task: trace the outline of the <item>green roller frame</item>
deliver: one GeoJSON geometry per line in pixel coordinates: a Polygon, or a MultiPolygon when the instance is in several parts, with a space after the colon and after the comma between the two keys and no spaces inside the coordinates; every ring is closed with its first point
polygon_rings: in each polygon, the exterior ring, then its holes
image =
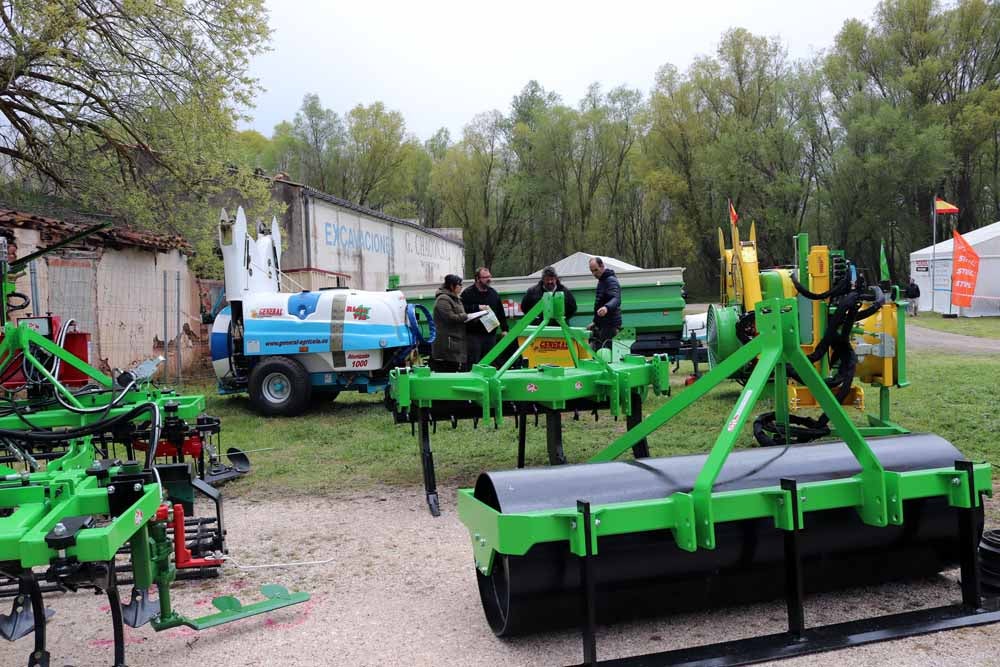
{"type": "Polygon", "coordinates": [[[574,554],[581,556],[598,553],[598,537],[656,530],[670,530],[679,548],[689,552],[716,547],[715,527],[719,523],[763,518],[773,520],[775,527],[786,531],[802,528],[805,514],[839,508],[854,508],[865,524],[879,527],[904,524],[903,502],[913,498],[945,497],[954,508],[978,507],[980,493],[992,494],[991,465],[983,463],[973,465],[971,475],[958,474],[954,468],[900,472],[886,471],[865,440],[866,429],[855,425],[800,348],[797,303],[795,299],[768,299],[759,304],[756,321],[759,335],[594,456],[592,462],[611,461],[654,432],[754,359],[759,360],[726,420],[691,491],[659,499],[597,506],[589,510],[591,545],[586,544],[583,512],[575,507],[524,513],[503,514],[475,499],[472,488],[458,491],[458,515],[471,534],[477,569],[487,576],[492,570],[496,554],[523,555],[537,543],[566,541],[574,554]],[[779,487],[717,492],[712,488],[757,402],[769,392],[769,380],[773,373],[777,387],[784,386],[784,364],[790,364],[805,382],[860,465],[861,473],[849,478],[808,482],[798,485],[801,496],[793,506],[789,491],[779,487]]]}
{"type": "MultiPolygon", "coordinates": [[[[399,422],[418,423],[426,500],[433,516],[439,514],[433,458],[430,446],[430,424],[439,420],[470,418],[500,426],[506,412],[515,412],[519,432],[518,449],[518,467],[523,467],[528,409],[546,416],[547,442],[551,463],[563,463],[561,413],[568,410],[606,410],[614,417],[625,417],[630,427],[642,421],[642,403],[649,390],[658,395],[670,393],[670,362],[666,355],[643,356],[627,354],[617,361],[609,361],[604,350],[590,358],[582,359],[577,355],[574,343],[588,347],[587,331],[567,325],[564,314],[564,295],[558,292],[544,296],[480,362],[467,372],[437,373],[426,367],[402,368],[391,371],[388,398],[399,422]],[[536,338],[558,328],[567,344],[574,366],[568,367],[543,365],[533,369],[514,369],[513,365],[536,338]],[[498,367],[491,366],[521,337],[525,338],[498,367]],[[540,315],[542,326],[529,326],[540,315]]],[[[638,440],[632,448],[638,458],[649,454],[644,442],[638,440]]]]}

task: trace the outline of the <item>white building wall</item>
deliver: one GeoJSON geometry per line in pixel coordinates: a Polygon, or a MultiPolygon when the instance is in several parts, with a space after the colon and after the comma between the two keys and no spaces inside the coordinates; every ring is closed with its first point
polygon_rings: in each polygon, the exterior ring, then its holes
{"type": "MultiPolygon", "coordinates": [[[[98,263],[96,274],[97,316],[97,333],[101,358],[111,367],[125,367],[152,356],[157,343],[164,335],[164,304],[166,304],[166,331],[168,342],[174,340],[187,323],[189,330],[197,332],[200,326],[200,308],[194,276],[188,271],[186,257],[177,250],[158,252],[136,248],[125,248],[118,250],[105,249],[98,263]],[[177,325],[178,299],[178,273],[180,277],[180,330],[177,325]],[[167,279],[164,291],[164,273],[167,279]]],[[[182,362],[186,349],[192,345],[182,337],[182,362]]]]}
{"type": "Polygon", "coordinates": [[[368,290],[383,290],[387,288],[389,274],[399,274],[402,284],[441,281],[447,273],[461,274],[464,266],[464,247],[416,227],[379,219],[314,198],[310,198],[309,220],[312,233],[312,266],[327,271],[350,274],[350,287],[368,290]]]}

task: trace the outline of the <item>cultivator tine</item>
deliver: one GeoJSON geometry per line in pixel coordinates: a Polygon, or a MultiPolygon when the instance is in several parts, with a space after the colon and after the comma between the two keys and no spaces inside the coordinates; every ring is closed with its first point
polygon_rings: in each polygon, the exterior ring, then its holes
{"type": "Polygon", "coordinates": [[[133,587],[130,596],[130,602],[122,606],[122,610],[123,622],[130,627],[137,628],[147,624],[159,614],[159,606],[150,600],[147,589],[133,587]]]}
{"type": "Polygon", "coordinates": [[[431,448],[430,435],[428,431],[430,417],[426,408],[419,408],[419,435],[425,492],[429,510],[434,517],[440,516],[439,502],[437,492],[433,456],[431,448]]]}
{"type": "Polygon", "coordinates": [[[28,667],[49,667],[50,655],[46,648],[46,627],[47,619],[55,613],[45,609],[42,595],[38,581],[30,570],[21,575],[21,591],[27,593],[29,597],[33,619],[34,641],[34,649],[29,658],[28,667]]]}
{"type": "MultiPolygon", "coordinates": [[[[19,578],[19,590],[13,601],[11,613],[7,615],[0,614],[0,637],[9,641],[15,641],[28,635],[35,629],[36,622],[34,589],[38,589],[38,582],[30,571],[19,578]]],[[[44,611],[44,620],[54,615],[54,611],[41,607],[44,611]]],[[[40,588],[37,593],[38,605],[42,606],[40,588]]],[[[44,628],[41,634],[44,638],[44,628]]]]}
{"type": "Polygon", "coordinates": [[[123,610],[118,589],[116,573],[113,561],[108,563],[108,581],[106,592],[108,598],[112,619],[114,646],[114,660],[113,667],[127,667],[125,663],[125,650],[123,616],[123,610]]]}

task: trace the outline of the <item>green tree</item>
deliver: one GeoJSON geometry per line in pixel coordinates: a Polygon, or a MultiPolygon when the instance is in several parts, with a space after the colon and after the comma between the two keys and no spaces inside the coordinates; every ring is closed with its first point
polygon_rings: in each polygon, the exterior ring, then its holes
{"type": "Polygon", "coordinates": [[[500,275],[523,265],[515,253],[521,241],[523,225],[516,215],[517,209],[513,184],[514,157],[506,140],[507,121],[497,110],[476,117],[464,130],[462,141],[448,149],[444,157],[433,169],[432,188],[444,207],[442,219],[447,226],[462,227],[465,239],[467,268],[486,264],[500,275]]]}
{"type": "Polygon", "coordinates": [[[189,157],[159,146],[146,118],[150,109],[166,109],[182,103],[202,111],[216,133],[231,129],[238,106],[248,106],[257,87],[245,72],[250,58],[264,49],[269,34],[262,0],[191,0],[181,3],[162,0],[129,3],[125,11],[118,3],[11,0],[0,5],[0,70],[4,77],[0,96],[0,153],[11,159],[13,168],[27,168],[59,187],[66,186],[71,176],[61,161],[64,153],[82,143],[94,145],[113,158],[121,183],[130,186],[143,178],[151,161],[172,172],[182,172],[189,157]]]}
{"type": "Polygon", "coordinates": [[[301,175],[305,183],[323,191],[343,196],[345,191],[343,179],[338,177],[338,170],[342,169],[341,161],[345,139],[343,126],[337,114],[333,111],[323,107],[317,94],[305,94],[301,107],[294,117],[292,132],[299,152],[301,175]]]}
{"type": "Polygon", "coordinates": [[[383,102],[376,102],[368,106],[358,105],[347,114],[347,121],[345,153],[347,190],[348,197],[360,205],[382,204],[391,199],[395,178],[399,176],[399,170],[406,160],[408,151],[404,144],[406,137],[405,122],[400,112],[386,110],[383,102]]]}

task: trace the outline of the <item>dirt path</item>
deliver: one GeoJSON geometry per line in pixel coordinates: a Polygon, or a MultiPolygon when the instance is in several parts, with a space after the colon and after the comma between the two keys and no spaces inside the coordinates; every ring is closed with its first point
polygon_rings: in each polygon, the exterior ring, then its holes
{"type": "MultiPolygon", "coordinates": [[[[178,584],[175,608],[190,615],[211,614],[210,598],[227,593],[252,602],[259,584],[273,582],[313,593],[310,603],[197,634],[183,629],[156,634],[148,627],[127,631],[129,665],[166,667],[319,666],[406,666],[469,667],[578,664],[581,658],[579,637],[571,631],[501,642],[492,635],[482,615],[466,533],[454,511],[454,489],[443,490],[444,516],[434,520],[424,509],[418,488],[368,492],[349,499],[229,500],[226,512],[233,561],[219,580],[178,584]],[[281,561],[327,560],[331,563],[292,568],[241,571],[233,566],[281,561]]],[[[774,603],[599,628],[599,657],[610,658],[784,630],[784,604],[774,603]]],[[[1000,626],[987,626],[786,661],[782,666],[893,664],[897,666],[1000,664],[995,648],[1000,638],[1000,626]]],[[[105,599],[84,593],[48,596],[47,605],[57,611],[48,628],[54,665],[106,665],[111,663],[110,621],[105,599]]],[[[807,623],[816,624],[938,604],[958,597],[954,573],[905,588],[892,586],[814,597],[807,602],[807,623]]],[[[0,642],[0,665],[25,664],[32,644],[30,636],[15,643],[0,642]]]]}
{"type": "Polygon", "coordinates": [[[1000,339],[994,339],[950,333],[922,327],[912,319],[908,319],[906,329],[907,347],[911,350],[936,350],[977,354],[1000,354],[1000,339]]]}

